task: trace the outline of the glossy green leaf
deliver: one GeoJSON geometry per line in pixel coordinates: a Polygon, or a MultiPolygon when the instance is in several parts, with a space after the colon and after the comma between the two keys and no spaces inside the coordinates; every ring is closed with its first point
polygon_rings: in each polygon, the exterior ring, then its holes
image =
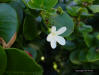
{"type": "Polygon", "coordinates": [[[73,7],[69,7],[71,6],[67,7],[66,8],[68,13],[72,16],[78,16],[80,8],[79,6],[73,7]]]}
{"type": "Polygon", "coordinates": [[[83,33],[83,37],[86,45],[89,47],[91,47],[91,46],[93,42],[93,36],[87,33],[83,33]]]}
{"type": "Polygon", "coordinates": [[[23,4],[21,3],[23,2],[17,2],[22,0],[16,0],[18,1],[13,1],[9,3],[16,11],[18,16],[19,23],[21,24],[23,21],[23,9],[21,8],[25,8],[23,4]]]}
{"type": "Polygon", "coordinates": [[[88,53],[88,51],[84,49],[81,50],[77,51],[79,50],[73,51],[70,55],[70,59],[72,63],[77,64],[81,64],[89,62],[88,61],[87,57],[88,53]]]}
{"type": "Polygon", "coordinates": [[[83,33],[90,32],[94,31],[93,30],[92,26],[90,25],[86,25],[82,22],[81,22],[79,27],[78,30],[83,33]]]}
{"type": "Polygon", "coordinates": [[[62,14],[58,14],[57,12],[51,12],[51,14],[50,12],[48,16],[45,12],[45,14],[43,13],[42,15],[46,25],[48,25],[48,27],[55,26],[56,26],[57,30],[60,28],[65,26],[67,29],[67,30],[61,35],[65,37],[70,35],[74,30],[74,24],[72,19],[67,13],[63,12],[62,14]],[[48,23],[47,21],[48,19],[48,23]]]}
{"type": "Polygon", "coordinates": [[[87,55],[87,50],[83,49],[82,51],[81,49],[78,55],[79,61],[83,63],[88,62],[86,57],[87,55]]]}
{"type": "Polygon", "coordinates": [[[15,32],[17,32],[18,22],[16,11],[9,5],[4,3],[1,3],[0,6],[0,37],[1,37],[7,42],[9,42],[10,38],[11,39],[15,32]]]}
{"type": "Polygon", "coordinates": [[[83,32],[92,32],[93,29],[92,28],[90,25],[85,25],[81,26],[79,30],[83,32]]]}
{"type": "Polygon", "coordinates": [[[88,62],[94,62],[98,60],[99,60],[99,53],[97,52],[96,52],[95,48],[92,48],[88,50],[87,58],[88,62]]]}
{"type": "Polygon", "coordinates": [[[5,72],[7,64],[7,59],[6,54],[3,48],[0,46],[0,75],[3,75],[4,71],[5,72]]]}
{"type": "Polygon", "coordinates": [[[89,6],[90,9],[95,13],[99,12],[99,5],[93,5],[89,6]]]}
{"type": "Polygon", "coordinates": [[[51,23],[54,27],[55,25],[57,29],[62,28],[60,27],[66,26],[67,28],[66,32],[61,35],[64,36],[68,36],[73,32],[74,28],[74,24],[72,19],[69,15],[64,12],[62,15],[58,15],[58,13],[54,18],[54,13],[51,19],[50,17],[51,21],[51,23]]]}
{"type": "Polygon", "coordinates": [[[47,10],[47,9],[51,9],[52,8],[57,4],[58,0],[44,0],[43,8],[47,10]]]}
{"type": "Polygon", "coordinates": [[[24,74],[25,75],[42,75],[42,71],[43,72],[41,67],[31,58],[33,57],[31,57],[24,52],[24,51],[18,49],[12,48],[8,48],[10,49],[5,49],[7,56],[8,61],[7,66],[7,68],[5,74],[8,75],[18,75],[16,74],[20,75],[24,74]]]}
{"type": "Polygon", "coordinates": [[[80,22],[80,25],[78,29],[80,33],[81,32],[84,39],[86,45],[89,47],[92,45],[93,36],[90,34],[88,33],[93,31],[93,29],[91,25],[86,25],[82,22],[80,22]]]}
{"type": "Polygon", "coordinates": [[[95,36],[98,41],[99,39],[99,33],[95,33],[95,36]]]}
{"type": "Polygon", "coordinates": [[[79,62],[79,58],[78,54],[79,56],[79,51],[75,50],[77,51],[74,51],[70,54],[70,58],[69,58],[72,63],[77,64],[81,64],[80,60],[79,62]]]}
{"type": "Polygon", "coordinates": [[[38,10],[46,9],[46,10],[50,9],[54,7],[58,1],[59,0],[23,0],[24,2],[29,8],[34,9],[40,9],[38,10]]]}
{"type": "Polygon", "coordinates": [[[21,0],[14,0],[10,2],[14,4],[16,3],[15,7],[17,4],[18,2],[18,4],[21,8],[25,8],[24,2],[21,0]]]}
{"type": "Polygon", "coordinates": [[[91,3],[95,0],[73,0],[78,4],[80,4],[85,2],[86,3],[91,3]]]}
{"type": "Polygon", "coordinates": [[[81,8],[80,11],[81,16],[84,17],[89,17],[94,15],[89,13],[87,8],[81,8]]]}

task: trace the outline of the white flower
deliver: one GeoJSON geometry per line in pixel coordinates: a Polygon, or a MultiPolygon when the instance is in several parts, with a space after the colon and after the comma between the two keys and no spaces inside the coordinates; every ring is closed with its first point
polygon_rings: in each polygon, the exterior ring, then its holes
{"type": "Polygon", "coordinates": [[[56,28],[57,27],[53,26],[52,25],[51,32],[47,37],[47,41],[50,42],[52,48],[55,49],[56,48],[57,42],[61,45],[65,45],[66,43],[65,39],[61,36],[58,36],[63,33],[68,29],[66,27],[62,27],[57,31],[56,32],[56,28]]]}

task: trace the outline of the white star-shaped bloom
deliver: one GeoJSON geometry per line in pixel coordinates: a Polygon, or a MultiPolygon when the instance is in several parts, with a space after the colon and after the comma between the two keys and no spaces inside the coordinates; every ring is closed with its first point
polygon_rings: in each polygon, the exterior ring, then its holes
{"type": "Polygon", "coordinates": [[[47,37],[47,41],[50,42],[52,49],[55,49],[57,45],[57,41],[60,45],[65,45],[66,43],[65,39],[61,36],[59,35],[62,34],[68,29],[65,27],[65,26],[60,28],[57,32],[56,29],[56,28],[57,27],[53,26],[52,25],[51,32],[47,37]]]}

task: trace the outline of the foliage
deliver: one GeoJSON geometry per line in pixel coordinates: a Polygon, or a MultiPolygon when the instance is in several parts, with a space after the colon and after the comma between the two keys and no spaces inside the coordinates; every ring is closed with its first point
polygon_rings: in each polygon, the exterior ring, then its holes
{"type": "Polygon", "coordinates": [[[0,0],[0,75],[23,75],[21,74],[29,75],[80,75],[78,74],[85,75],[93,75],[98,74],[97,69],[99,69],[99,27],[98,23],[99,17],[99,1],[97,0],[0,0]],[[50,45],[50,43],[46,41],[47,36],[50,32],[50,30],[52,26],[56,26],[57,30],[64,26],[68,29],[61,36],[65,38],[66,42],[67,43],[63,46],[59,46],[61,45],[57,44],[57,48],[53,50],[50,45]],[[85,71],[81,73],[75,71],[80,69],[85,71]],[[91,70],[96,72],[86,72],[86,70],[91,70]]]}

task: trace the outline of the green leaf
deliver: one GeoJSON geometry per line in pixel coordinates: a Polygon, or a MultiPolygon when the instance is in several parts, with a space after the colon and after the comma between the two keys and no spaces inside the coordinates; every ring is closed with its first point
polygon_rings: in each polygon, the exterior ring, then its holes
{"type": "Polygon", "coordinates": [[[78,50],[80,51],[77,50],[73,51],[70,55],[70,59],[72,63],[77,64],[87,63],[88,61],[87,57],[88,51],[85,49],[80,50],[82,49],[78,50]]]}
{"type": "Polygon", "coordinates": [[[78,28],[79,32],[81,32],[84,39],[86,45],[89,47],[92,45],[93,40],[93,36],[90,34],[88,33],[93,31],[93,29],[91,25],[86,25],[82,22],[80,22],[80,26],[78,28]]]}
{"type": "Polygon", "coordinates": [[[24,35],[27,40],[33,40],[38,34],[39,36],[39,31],[38,27],[40,26],[38,22],[36,22],[35,17],[31,15],[27,15],[25,18],[23,28],[24,35]]]}
{"type": "Polygon", "coordinates": [[[80,51],[78,55],[79,61],[84,63],[87,62],[88,62],[86,57],[87,55],[87,50],[83,50],[85,49],[81,50],[80,51]]]}
{"type": "Polygon", "coordinates": [[[87,3],[92,4],[94,0],[74,0],[76,3],[81,5],[83,3],[87,3]]]}
{"type": "Polygon", "coordinates": [[[73,7],[67,6],[69,7],[66,7],[68,13],[72,16],[78,16],[80,8],[80,7],[77,6],[73,7]]]}
{"type": "Polygon", "coordinates": [[[94,12],[92,13],[96,13],[99,12],[99,5],[92,5],[88,7],[94,12]]]}
{"type": "Polygon", "coordinates": [[[99,33],[97,31],[95,34],[96,39],[99,40],[99,33]]]}
{"type": "Polygon", "coordinates": [[[83,33],[83,37],[86,45],[89,47],[91,47],[91,46],[93,42],[93,36],[87,33],[83,33]]]}
{"type": "Polygon", "coordinates": [[[18,21],[16,12],[10,5],[3,3],[1,3],[0,6],[0,37],[1,37],[7,42],[9,42],[12,37],[13,36],[16,31],[17,33],[18,21]]]}
{"type": "Polygon", "coordinates": [[[66,32],[65,32],[61,35],[65,37],[70,35],[74,30],[74,24],[72,19],[67,13],[63,12],[61,13],[63,14],[58,14],[57,11],[55,12],[50,12],[49,15],[46,13],[42,13],[42,16],[44,20],[46,25],[48,25],[48,27],[55,26],[56,26],[57,30],[62,27],[65,26],[67,28],[66,32]],[[48,22],[45,21],[48,20],[48,22]]]}
{"type": "Polygon", "coordinates": [[[11,3],[15,3],[13,4],[14,7],[14,4],[17,3],[15,6],[18,4],[21,8],[25,8],[25,6],[22,0],[15,0],[11,1],[11,3]]]}
{"type": "Polygon", "coordinates": [[[82,22],[80,22],[80,25],[78,29],[81,33],[92,32],[93,30],[92,26],[90,25],[86,25],[82,22]]]}
{"type": "Polygon", "coordinates": [[[30,8],[33,9],[37,9],[42,10],[43,9],[48,10],[52,8],[57,4],[58,0],[23,0],[26,5],[30,8]]]}
{"type": "Polygon", "coordinates": [[[93,16],[93,15],[89,13],[87,8],[81,8],[80,11],[79,11],[82,17],[87,17],[90,16],[88,17],[92,16],[93,16]]]}
{"type": "Polygon", "coordinates": [[[44,4],[43,8],[47,10],[52,8],[57,4],[58,0],[44,0],[44,2],[43,6],[44,4]]]}
{"type": "Polygon", "coordinates": [[[95,50],[97,49],[93,48],[90,48],[88,51],[87,58],[88,62],[94,62],[99,61],[99,52],[95,50]]]}
{"type": "Polygon", "coordinates": [[[6,54],[3,48],[0,46],[0,75],[3,75],[4,71],[5,72],[7,64],[7,59],[6,54]]]}
{"type": "Polygon", "coordinates": [[[16,10],[18,17],[19,23],[22,24],[23,20],[23,9],[21,8],[24,8],[24,4],[23,6],[22,2],[17,2],[22,0],[18,0],[16,1],[11,1],[9,4],[16,10]]]}
{"type": "Polygon", "coordinates": [[[42,75],[42,71],[43,72],[41,67],[28,55],[23,51],[18,49],[12,48],[8,48],[10,49],[5,49],[7,56],[8,61],[7,66],[7,68],[5,74],[10,75],[18,75],[16,74],[20,75],[24,74],[25,75],[42,75]]]}
{"type": "Polygon", "coordinates": [[[81,64],[80,60],[79,62],[79,58],[78,54],[79,56],[79,52],[80,51],[76,50],[74,51],[70,54],[70,58],[69,58],[72,63],[77,64],[81,64]]]}
{"type": "Polygon", "coordinates": [[[70,6],[68,7],[67,8],[67,12],[72,16],[79,16],[83,17],[94,16],[91,14],[89,14],[87,8],[82,7],[84,8],[77,6],[73,7],[75,6],[71,7],[70,6]]]}

